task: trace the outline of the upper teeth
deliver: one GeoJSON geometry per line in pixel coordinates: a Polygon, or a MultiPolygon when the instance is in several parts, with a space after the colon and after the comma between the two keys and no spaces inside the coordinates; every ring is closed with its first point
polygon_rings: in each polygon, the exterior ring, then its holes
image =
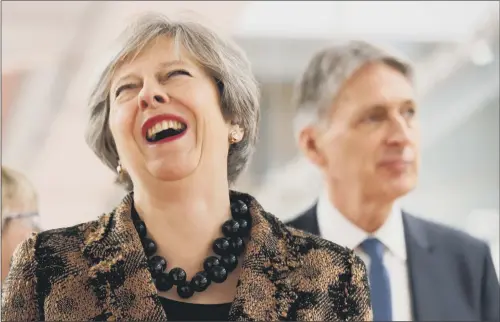
{"type": "Polygon", "coordinates": [[[148,137],[151,137],[156,134],[163,130],[170,129],[174,129],[178,130],[182,128],[183,124],[177,121],[171,120],[165,120],[158,123],[157,123],[150,128],[147,133],[148,137]]]}

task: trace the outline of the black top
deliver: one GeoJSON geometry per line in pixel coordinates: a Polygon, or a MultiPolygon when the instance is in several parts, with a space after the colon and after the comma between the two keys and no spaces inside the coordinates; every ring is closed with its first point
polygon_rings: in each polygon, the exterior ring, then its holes
{"type": "Polygon", "coordinates": [[[167,315],[169,321],[175,321],[228,321],[229,313],[232,303],[214,304],[195,304],[176,301],[162,297],[159,297],[162,305],[167,315]]]}

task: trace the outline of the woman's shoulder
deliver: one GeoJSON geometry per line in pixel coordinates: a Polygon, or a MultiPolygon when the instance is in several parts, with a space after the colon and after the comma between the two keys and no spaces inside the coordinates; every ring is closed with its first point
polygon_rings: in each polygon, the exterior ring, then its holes
{"type": "Polygon", "coordinates": [[[313,264],[315,268],[342,274],[345,273],[349,275],[356,274],[364,275],[365,270],[365,266],[363,261],[355,254],[353,250],[317,236],[289,226],[284,224],[280,219],[270,213],[264,212],[265,216],[272,227],[272,231],[276,234],[280,235],[279,239],[286,244],[286,248],[296,257],[302,262],[306,261],[313,264]]]}
{"type": "Polygon", "coordinates": [[[323,250],[341,257],[350,257],[355,254],[353,251],[346,247],[340,245],[336,243],[322,238],[318,236],[295,228],[288,226],[283,223],[284,228],[296,239],[303,240],[308,244],[310,248],[315,249],[321,249],[323,250]]]}
{"type": "Polygon", "coordinates": [[[81,250],[82,245],[85,245],[94,232],[105,227],[112,213],[106,213],[101,215],[97,219],[90,221],[81,223],[71,226],[44,230],[37,233],[33,233],[31,237],[24,242],[24,247],[30,246],[36,249],[39,254],[39,249],[44,248],[44,252],[57,253],[61,255],[65,253],[81,250]]]}
{"type": "Polygon", "coordinates": [[[327,296],[333,305],[334,311],[326,320],[352,320],[367,321],[372,319],[369,288],[365,264],[352,250],[312,234],[287,226],[276,218],[274,226],[279,228],[287,241],[289,252],[287,260],[294,264],[291,270],[290,278],[293,284],[297,286],[298,291],[313,297],[327,296]]]}
{"type": "Polygon", "coordinates": [[[289,232],[293,239],[297,244],[304,245],[303,250],[314,250],[314,252],[319,258],[327,254],[332,260],[332,262],[326,264],[329,266],[334,265],[350,270],[353,266],[355,267],[360,265],[364,267],[364,264],[360,258],[350,249],[328,240],[301,230],[288,226],[282,223],[284,229],[289,232]]]}
{"type": "Polygon", "coordinates": [[[361,259],[350,249],[324,239],[318,236],[299,230],[285,224],[276,216],[267,211],[250,195],[243,193],[238,193],[239,197],[243,199],[253,206],[254,213],[260,218],[264,218],[267,223],[265,231],[272,232],[268,236],[270,242],[273,238],[293,255],[291,257],[304,258],[308,260],[316,261],[316,265],[322,266],[326,266],[330,269],[333,267],[340,271],[350,270],[358,267],[363,269],[364,265],[361,259]]]}

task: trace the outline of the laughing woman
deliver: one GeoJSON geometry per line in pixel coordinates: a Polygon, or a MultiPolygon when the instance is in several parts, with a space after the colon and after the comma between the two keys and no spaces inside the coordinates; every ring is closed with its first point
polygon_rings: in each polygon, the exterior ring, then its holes
{"type": "Polygon", "coordinates": [[[258,89],[247,60],[236,46],[199,24],[173,22],[160,15],[148,15],[133,25],[122,49],[103,72],[92,96],[88,144],[103,162],[117,172],[119,182],[130,192],[113,211],[92,222],[37,234],[18,247],[2,298],[2,321],[45,320],[218,320],[371,320],[369,291],[364,265],[351,251],[316,237],[288,228],[261,207],[250,195],[229,190],[247,163],[256,142],[259,114],[258,89]]]}

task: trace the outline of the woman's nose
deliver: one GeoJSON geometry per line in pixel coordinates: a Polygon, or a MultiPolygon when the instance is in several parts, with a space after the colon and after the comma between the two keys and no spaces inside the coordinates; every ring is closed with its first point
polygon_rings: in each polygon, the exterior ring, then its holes
{"type": "Polygon", "coordinates": [[[144,87],[143,90],[139,96],[139,107],[142,109],[150,108],[151,107],[155,108],[169,102],[169,98],[167,94],[157,88],[148,90],[144,87]]]}

